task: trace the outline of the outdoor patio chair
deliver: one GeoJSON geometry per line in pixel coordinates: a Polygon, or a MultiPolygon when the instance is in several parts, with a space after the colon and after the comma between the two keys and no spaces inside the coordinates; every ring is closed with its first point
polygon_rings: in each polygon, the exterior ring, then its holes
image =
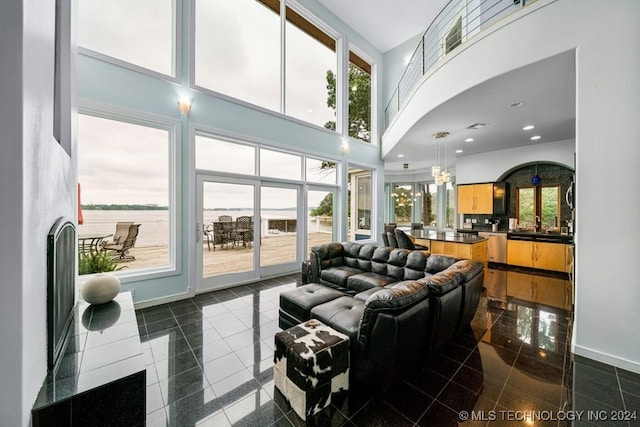
{"type": "Polygon", "coordinates": [[[108,245],[121,244],[125,240],[129,233],[129,230],[133,222],[121,222],[116,222],[116,228],[112,241],[108,242],[104,242],[103,245],[108,245]]]}
{"type": "Polygon", "coordinates": [[[232,216],[228,215],[221,215],[218,217],[218,221],[221,222],[232,222],[232,216]]]}
{"type": "Polygon", "coordinates": [[[253,218],[250,216],[239,216],[236,220],[236,237],[238,240],[242,239],[243,247],[251,246],[253,239],[253,218]]]}
{"type": "Polygon", "coordinates": [[[115,252],[116,256],[113,257],[117,261],[130,261],[135,260],[134,256],[128,254],[129,249],[133,248],[135,244],[138,235],[140,224],[131,224],[128,230],[128,233],[125,239],[119,244],[108,244],[103,247],[106,249],[115,252]]]}

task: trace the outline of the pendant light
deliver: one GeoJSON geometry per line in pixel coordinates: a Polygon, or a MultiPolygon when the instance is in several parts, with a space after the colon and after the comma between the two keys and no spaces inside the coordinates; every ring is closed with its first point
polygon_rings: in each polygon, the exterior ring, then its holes
{"type": "Polygon", "coordinates": [[[447,146],[447,138],[450,133],[446,131],[436,132],[433,136],[435,140],[434,147],[435,163],[432,167],[432,176],[434,177],[436,185],[441,185],[451,181],[451,174],[448,169],[447,146]],[[441,152],[444,148],[444,163],[443,167],[440,166],[441,162],[441,152]],[[443,149],[440,148],[440,144],[443,144],[443,149]]]}

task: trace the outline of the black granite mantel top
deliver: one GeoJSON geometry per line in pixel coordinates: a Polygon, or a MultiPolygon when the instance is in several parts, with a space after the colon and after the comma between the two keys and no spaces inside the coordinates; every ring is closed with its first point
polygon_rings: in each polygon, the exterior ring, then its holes
{"type": "Polygon", "coordinates": [[[79,300],[74,307],[74,319],[69,330],[65,352],[54,368],[47,375],[33,407],[34,412],[62,401],[104,386],[145,371],[145,362],[140,339],[131,292],[121,292],[109,303],[98,305],[92,305],[83,300],[79,300]]]}

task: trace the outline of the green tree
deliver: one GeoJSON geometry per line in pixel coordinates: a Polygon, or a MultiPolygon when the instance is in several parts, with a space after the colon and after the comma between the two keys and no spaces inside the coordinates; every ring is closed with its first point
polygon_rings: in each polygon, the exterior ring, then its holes
{"type": "MultiPolygon", "coordinates": [[[[353,64],[349,64],[349,106],[348,110],[349,122],[349,128],[348,132],[349,136],[371,143],[371,77],[369,74],[353,64]]],[[[337,109],[336,102],[336,76],[331,70],[327,70],[327,90],[328,92],[327,105],[334,110],[334,114],[337,109]]],[[[336,130],[336,120],[326,122],[325,128],[336,130]]]]}
{"type": "Polygon", "coordinates": [[[328,193],[323,199],[320,203],[318,207],[311,210],[310,215],[313,216],[332,216],[333,206],[333,193],[328,193]]]}

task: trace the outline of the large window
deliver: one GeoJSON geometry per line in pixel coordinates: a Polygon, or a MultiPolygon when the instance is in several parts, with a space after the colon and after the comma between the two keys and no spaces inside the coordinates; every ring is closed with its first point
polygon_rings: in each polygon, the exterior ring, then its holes
{"type": "Polygon", "coordinates": [[[349,185],[348,183],[350,200],[349,207],[349,241],[353,241],[370,239],[372,235],[373,184],[373,172],[369,169],[350,166],[348,173],[349,185]]]}
{"type": "Polygon", "coordinates": [[[328,100],[335,99],[335,87],[328,86],[328,75],[336,75],[337,67],[336,46],[335,40],[290,8],[287,8],[286,32],[285,113],[290,116],[298,118],[322,127],[334,118],[334,113],[328,104],[328,100]]]}
{"type": "MultiPolygon", "coordinates": [[[[80,239],[94,238],[92,247],[83,247],[82,250],[98,252],[116,260],[115,268],[124,268],[123,272],[171,265],[170,255],[172,214],[170,183],[170,152],[173,131],[163,127],[117,120],[84,114],[79,114],[78,119],[78,178],[81,188],[83,223],[77,227],[80,239]],[[116,250],[128,237],[129,226],[122,223],[139,224],[132,246],[121,253],[116,250]]],[[[82,270],[85,274],[97,272],[82,270]]]]}
{"type": "Polygon", "coordinates": [[[195,0],[195,81],[196,85],[276,111],[280,111],[280,74],[280,30],[279,1],[271,2],[276,6],[272,9],[255,0],[195,0]]]}
{"type": "Polygon", "coordinates": [[[395,222],[399,226],[410,226],[412,221],[412,214],[414,203],[413,186],[410,184],[393,184],[392,196],[394,203],[395,222]]]}
{"type": "Polygon", "coordinates": [[[166,75],[175,76],[176,17],[176,0],[108,0],[84,0],[79,3],[79,45],[83,48],[147,69],[166,75]]]}
{"type": "Polygon", "coordinates": [[[197,86],[214,91],[321,126],[330,127],[333,120],[335,130],[335,78],[337,70],[336,39],[291,7],[286,6],[284,40],[281,36],[281,2],[276,0],[195,0],[195,82],[197,86]],[[280,66],[284,56],[284,69],[280,66]]]}
{"type": "Polygon", "coordinates": [[[349,51],[349,101],[348,105],[349,123],[348,133],[351,137],[371,143],[371,64],[370,64],[352,51],[349,51]]]}
{"type": "Polygon", "coordinates": [[[537,223],[543,230],[559,228],[560,208],[560,186],[538,186],[536,187],[528,187],[518,188],[517,193],[518,200],[517,207],[518,222],[520,228],[534,230],[537,223]]]}
{"type": "Polygon", "coordinates": [[[200,169],[241,174],[251,175],[255,174],[256,169],[255,164],[255,147],[221,140],[201,135],[196,135],[195,139],[196,149],[196,168],[200,169]]]}

